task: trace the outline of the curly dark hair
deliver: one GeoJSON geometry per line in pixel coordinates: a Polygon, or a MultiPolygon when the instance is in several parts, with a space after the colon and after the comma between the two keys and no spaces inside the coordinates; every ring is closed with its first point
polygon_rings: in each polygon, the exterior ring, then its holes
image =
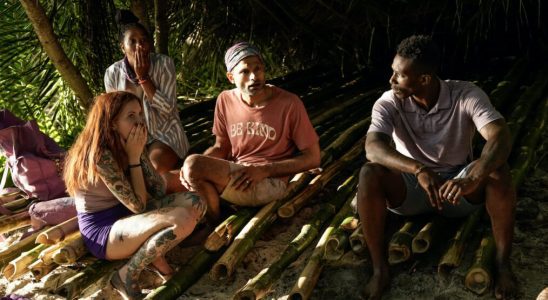
{"type": "Polygon", "coordinates": [[[440,51],[437,45],[435,44],[430,36],[420,35],[413,35],[401,41],[397,49],[397,55],[398,55],[404,58],[413,60],[413,62],[418,67],[418,71],[422,73],[430,73],[434,74],[437,72],[440,62],[440,51]]]}
{"type": "Polygon", "coordinates": [[[149,38],[151,37],[147,29],[140,23],[138,18],[129,10],[121,9],[122,10],[117,10],[115,18],[116,22],[119,27],[119,43],[123,43],[126,32],[131,29],[136,28],[140,30],[149,38]]]}

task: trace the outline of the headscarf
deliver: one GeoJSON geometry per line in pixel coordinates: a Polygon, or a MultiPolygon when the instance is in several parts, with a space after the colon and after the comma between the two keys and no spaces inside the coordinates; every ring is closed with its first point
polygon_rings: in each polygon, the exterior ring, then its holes
{"type": "Polygon", "coordinates": [[[240,42],[230,47],[227,51],[224,58],[226,67],[228,72],[232,71],[233,68],[242,60],[250,56],[258,56],[262,62],[262,57],[259,50],[254,46],[246,42],[240,42]]]}

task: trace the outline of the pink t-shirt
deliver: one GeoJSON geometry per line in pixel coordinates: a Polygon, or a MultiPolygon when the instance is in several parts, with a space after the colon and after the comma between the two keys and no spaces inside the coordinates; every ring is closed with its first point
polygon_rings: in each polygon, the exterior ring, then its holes
{"type": "Polygon", "coordinates": [[[484,126],[493,121],[503,117],[492,105],[487,95],[478,87],[472,83],[463,81],[448,80],[444,81],[440,80],[440,93],[437,104],[428,112],[419,106],[409,97],[402,100],[397,99],[391,90],[384,93],[375,103],[372,112],[372,121],[368,132],[381,132],[391,136],[394,140],[397,151],[408,157],[415,159],[438,172],[453,172],[470,162],[472,158],[472,140],[476,130],[480,130],[484,126]]]}
{"type": "Polygon", "coordinates": [[[269,85],[272,89],[272,97],[264,107],[250,107],[245,104],[238,89],[224,91],[219,95],[216,103],[213,132],[216,136],[227,138],[231,145],[231,159],[237,163],[262,164],[282,160],[294,156],[296,151],[306,149],[317,143],[319,139],[312,125],[302,102],[296,95],[274,86],[269,85]]]}

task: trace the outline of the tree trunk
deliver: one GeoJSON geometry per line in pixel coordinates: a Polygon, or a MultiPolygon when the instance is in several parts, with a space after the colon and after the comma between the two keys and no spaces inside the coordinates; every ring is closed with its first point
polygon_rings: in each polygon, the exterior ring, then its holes
{"type": "Polygon", "coordinates": [[[146,28],[149,33],[151,33],[151,26],[149,18],[147,13],[148,7],[147,9],[147,4],[145,0],[131,0],[130,9],[134,15],[138,18],[139,18],[141,24],[146,28]]]}
{"type": "Polygon", "coordinates": [[[157,53],[168,55],[168,45],[169,29],[169,25],[167,19],[166,4],[166,0],[154,0],[154,8],[155,30],[154,34],[155,38],[155,48],[157,53]]]}
{"type": "Polygon", "coordinates": [[[86,82],[79,71],[69,59],[63,49],[53,31],[53,28],[43,8],[40,4],[38,0],[19,0],[24,8],[27,15],[33,26],[39,40],[44,50],[62,77],[74,92],[79,99],[79,103],[81,107],[87,110],[92,101],[93,95],[86,82]]]}

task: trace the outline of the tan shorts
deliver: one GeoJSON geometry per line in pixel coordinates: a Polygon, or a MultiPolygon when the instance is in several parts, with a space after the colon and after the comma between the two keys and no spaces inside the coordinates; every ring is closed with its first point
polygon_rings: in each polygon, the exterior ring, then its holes
{"type": "MultiPolygon", "coordinates": [[[[237,178],[231,177],[229,182],[220,197],[231,203],[242,206],[261,206],[271,202],[282,198],[285,194],[287,187],[287,181],[279,178],[266,178],[244,191],[235,189],[233,185],[237,178]]],[[[230,174],[244,167],[244,165],[242,165],[230,162],[230,174]]]]}

